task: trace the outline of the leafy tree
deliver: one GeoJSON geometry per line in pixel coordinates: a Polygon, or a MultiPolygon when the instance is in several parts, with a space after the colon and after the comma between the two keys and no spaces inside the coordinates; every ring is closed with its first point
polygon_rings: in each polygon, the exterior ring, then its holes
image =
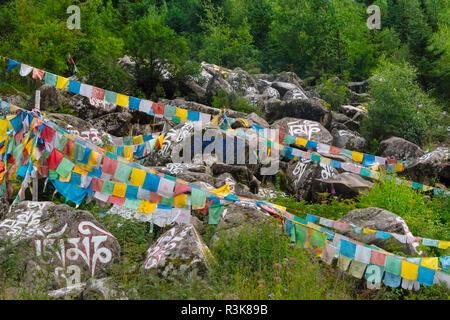
{"type": "Polygon", "coordinates": [[[174,30],[165,25],[165,16],[155,7],[151,7],[147,15],[131,24],[126,30],[127,35],[126,44],[127,51],[136,61],[136,66],[137,84],[147,96],[150,96],[158,84],[170,78],[178,76],[183,73],[185,63],[188,59],[188,46],[185,38],[176,34],[174,30]]]}
{"type": "Polygon", "coordinates": [[[250,27],[245,17],[239,25],[231,25],[225,22],[224,11],[221,7],[216,7],[209,1],[205,1],[204,7],[205,9],[205,17],[201,20],[200,24],[205,31],[204,39],[203,40],[204,44],[199,54],[200,59],[216,64],[231,68],[239,66],[245,68],[252,59],[255,50],[252,44],[253,39],[250,33],[250,27]]]}
{"type": "Polygon", "coordinates": [[[417,70],[407,63],[395,64],[385,61],[380,68],[379,72],[370,79],[370,94],[375,101],[368,106],[369,116],[363,120],[362,130],[363,134],[371,141],[374,139],[381,140],[394,136],[402,137],[407,140],[420,145],[435,134],[438,129],[440,109],[429,96],[422,91],[417,82],[417,70]]]}

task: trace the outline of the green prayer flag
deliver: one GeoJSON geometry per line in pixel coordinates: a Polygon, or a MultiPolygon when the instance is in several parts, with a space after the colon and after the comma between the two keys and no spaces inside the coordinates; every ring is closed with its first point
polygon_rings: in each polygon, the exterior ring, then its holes
{"type": "Polygon", "coordinates": [[[106,180],[103,183],[101,192],[105,194],[112,195],[113,193],[114,187],[114,183],[110,181],[106,180]]]}
{"type": "Polygon", "coordinates": [[[44,78],[45,83],[52,86],[56,86],[57,84],[57,75],[47,72],[46,71],[44,78]]]}
{"type": "Polygon", "coordinates": [[[164,110],[164,116],[167,117],[172,117],[176,116],[176,107],[171,105],[165,105],[164,110]]]}
{"type": "Polygon", "coordinates": [[[123,140],[123,145],[124,145],[128,146],[133,145],[133,138],[131,137],[124,137],[123,140]]]}
{"type": "Polygon", "coordinates": [[[134,210],[137,210],[141,204],[142,200],[134,200],[126,199],[123,205],[124,206],[127,208],[134,210]]]}
{"type": "Polygon", "coordinates": [[[283,142],[287,145],[295,144],[296,140],[296,137],[286,134],[283,140],[283,142]]]}
{"type": "Polygon", "coordinates": [[[305,247],[305,246],[307,242],[308,231],[307,228],[297,224],[294,224],[295,230],[295,243],[300,247],[305,247]],[[300,246],[299,244],[300,242],[300,246]]]}
{"type": "Polygon", "coordinates": [[[155,137],[154,139],[152,139],[149,141],[148,142],[149,151],[152,152],[154,150],[157,140],[155,137]]]}
{"type": "Polygon", "coordinates": [[[311,156],[311,160],[313,161],[320,162],[321,157],[320,155],[312,154],[311,156]]]}
{"type": "Polygon", "coordinates": [[[58,148],[56,149],[62,152],[63,151],[66,144],[68,138],[66,136],[62,135],[59,141],[59,145],[55,148],[58,148]]]}
{"type": "Polygon", "coordinates": [[[401,270],[402,260],[398,259],[395,257],[388,255],[387,254],[385,264],[386,272],[392,273],[393,274],[399,276],[401,275],[401,270]]]}
{"type": "Polygon", "coordinates": [[[225,209],[225,206],[222,204],[214,204],[216,205],[211,205],[208,207],[209,211],[209,224],[213,224],[214,225],[218,224],[219,221],[222,214],[225,209]]]}
{"type": "Polygon", "coordinates": [[[64,178],[67,178],[75,166],[71,161],[64,157],[57,167],[56,170],[57,173],[64,178]]]}
{"type": "Polygon", "coordinates": [[[323,248],[325,247],[326,239],[327,237],[325,233],[320,232],[316,230],[312,230],[311,234],[311,238],[310,243],[312,246],[323,248]]]}
{"type": "Polygon", "coordinates": [[[171,198],[162,197],[161,200],[161,205],[169,206],[172,207],[174,203],[174,199],[173,197],[171,198]]]}
{"type": "Polygon", "coordinates": [[[132,167],[119,161],[118,164],[118,165],[114,174],[114,178],[118,179],[119,180],[124,183],[127,183],[129,178],[132,171],[132,167]]]}
{"type": "Polygon", "coordinates": [[[56,171],[51,169],[49,169],[49,173],[48,176],[49,180],[54,180],[58,179],[58,175],[56,171]]]}
{"type": "Polygon", "coordinates": [[[191,201],[192,209],[200,209],[204,208],[206,200],[207,194],[207,192],[201,189],[193,188],[191,190],[191,201]]]}

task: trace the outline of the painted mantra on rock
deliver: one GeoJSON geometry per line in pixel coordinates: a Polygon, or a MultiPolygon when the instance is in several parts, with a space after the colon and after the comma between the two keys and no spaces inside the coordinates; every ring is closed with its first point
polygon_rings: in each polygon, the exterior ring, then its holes
{"type": "Polygon", "coordinates": [[[318,123],[313,122],[308,120],[304,120],[302,125],[300,120],[296,121],[287,123],[289,130],[290,135],[296,136],[303,135],[307,136],[307,140],[311,139],[312,134],[315,133],[319,133],[321,130],[318,124],[318,123]]]}
{"type": "Polygon", "coordinates": [[[187,233],[191,229],[184,229],[179,235],[175,237],[175,228],[172,228],[167,236],[161,237],[153,247],[148,250],[148,255],[146,261],[144,265],[144,269],[148,270],[157,267],[158,264],[170,250],[174,249],[187,233]]]}
{"type": "Polygon", "coordinates": [[[44,239],[38,239],[34,240],[34,244],[38,261],[44,265],[48,265],[53,262],[56,256],[61,266],[55,269],[55,277],[66,279],[68,286],[80,283],[80,268],[76,265],[67,265],[73,262],[80,260],[86,264],[91,272],[91,276],[94,276],[96,270],[97,262],[104,264],[111,262],[112,258],[112,253],[110,249],[100,246],[109,238],[114,236],[89,221],[81,221],[78,226],[78,231],[84,237],[78,237],[65,239],[56,239],[64,235],[67,228],[67,223],[60,231],[46,235],[44,239]],[[92,234],[91,230],[95,230],[101,234],[96,236],[92,234]],[[66,274],[70,275],[68,278],[66,274]]]}
{"type": "Polygon", "coordinates": [[[31,237],[39,232],[40,228],[40,221],[42,214],[43,210],[46,205],[45,203],[32,203],[28,202],[25,209],[17,209],[23,211],[23,213],[17,215],[15,219],[7,219],[3,220],[0,224],[0,231],[5,230],[7,235],[13,238],[19,237],[20,238],[27,237],[31,237]]]}

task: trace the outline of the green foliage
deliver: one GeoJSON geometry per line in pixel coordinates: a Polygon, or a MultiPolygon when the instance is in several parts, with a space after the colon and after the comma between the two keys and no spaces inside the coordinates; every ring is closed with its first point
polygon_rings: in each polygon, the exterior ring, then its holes
{"type": "Polygon", "coordinates": [[[212,102],[212,107],[220,109],[231,109],[237,111],[246,113],[250,113],[254,112],[259,115],[261,114],[261,110],[257,107],[252,105],[247,99],[234,93],[229,95],[225,90],[219,90],[216,96],[213,97],[212,102]]]}
{"type": "Polygon", "coordinates": [[[448,239],[450,236],[450,210],[448,196],[435,197],[431,200],[427,201],[426,197],[418,191],[414,190],[405,183],[397,184],[395,178],[391,179],[387,178],[375,183],[373,189],[359,197],[358,207],[377,207],[385,209],[398,215],[404,219],[413,234],[421,237],[433,239],[448,239]]]}
{"type": "Polygon", "coordinates": [[[362,132],[369,141],[373,139],[383,140],[392,136],[397,136],[420,145],[437,133],[439,129],[439,125],[440,121],[439,116],[440,109],[426,93],[422,91],[416,81],[416,69],[405,63],[395,65],[389,62],[385,62],[382,66],[379,71],[370,81],[370,94],[375,101],[368,106],[369,115],[364,120],[362,126],[362,132]]]}
{"type": "MultiPolygon", "coordinates": [[[[253,38],[250,32],[250,26],[246,17],[242,17],[239,21],[235,21],[237,24],[230,25],[225,21],[224,12],[221,7],[215,7],[210,0],[205,2],[205,17],[201,20],[200,24],[205,31],[205,35],[203,41],[203,47],[199,53],[200,59],[216,64],[231,68],[239,66],[245,68],[252,62],[252,58],[255,50],[252,45],[253,38]]],[[[238,8],[233,7],[235,11],[238,8]]]]}
{"type": "Polygon", "coordinates": [[[338,81],[332,78],[328,79],[321,79],[321,85],[317,86],[316,89],[320,97],[330,104],[331,108],[335,111],[338,111],[340,106],[344,105],[344,104],[348,103],[351,97],[351,93],[340,80],[338,81]]]}

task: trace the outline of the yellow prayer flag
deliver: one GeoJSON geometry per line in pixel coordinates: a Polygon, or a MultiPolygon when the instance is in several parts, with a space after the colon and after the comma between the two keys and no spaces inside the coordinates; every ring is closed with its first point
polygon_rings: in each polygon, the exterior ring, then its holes
{"type": "Polygon", "coordinates": [[[439,258],[437,257],[431,257],[429,258],[422,258],[421,261],[421,266],[425,267],[435,270],[439,269],[438,268],[438,262],[439,258]]]}
{"type": "Polygon", "coordinates": [[[0,119],[0,135],[6,135],[6,132],[8,127],[9,121],[0,119]]]}
{"type": "Polygon", "coordinates": [[[376,230],[365,228],[363,228],[363,233],[376,233],[376,230]]]}
{"type": "Polygon", "coordinates": [[[71,176],[72,171],[70,171],[68,176],[66,177],[68,178],[64,178],[64,177],[60,175],[59,178],[60,181],[63,182],[70,182],[71,176]]]}
{"type": "Polygon", "coordinates": [[[283,206],[275,204],[274,204],[276,207],[284,211],[286,211],[287,208],[283,206]]]}
{"type": "Polygon", "coordinates": [[[183,109],[179,108],[176,108],[176,116],[180,118],[181,119],[187,119],[188,110],[183,109]]]}
{"type": "Polygon", "coordinates": [[[363,161],[363,153],[359,153],[359,152],[352,151],[352,158],[354,161],[361,162],[363,161]]]}
{"type": "Polygon", "coordinates": [[[133,161],[133,146],[124,146],[123,150],[124,154],[124,158],[125,158],[129,161],[133,161]]]}
{"type": "Polygon", "coordinates": [[[404,260],[403,262],[402,260],[401,271],[401,277],[410,280],[417,280],[418,270],[419,266],[415,264],[404,260]]]}
{"type": "Polygon", "coordinates": [[[396,172],[400,172],[403,171],[403,163],[396,163],[395,168],[396,168],[396,172]]]}
{"type": "Polygon", "coordinates": [[[439,241],[438,248],[443,249],[448,249],[450,246],[450,241],[439,241]]]}
{"type": "Polygon", "coordinates": [[[127,185],[122,183],[115,183],[112,196],[115,196],[123,198],[125,197],[127,185]]]}
{"type": "Polygon", "coordinates": [[[165,134],[160,135],[157,139],[157,142],[155,148],[157,148],[157,147],[161,148],[163,144],[165,134]]]}
{"type": "Polygon", "coordinates": [[[423,187],[424,192],[425,191],[429,191],[433,189],[433,187],[425,185],[423,187]]]}
{"type": "Polygon", "coordinates": [[[124,95],[120,94],[117,94],[117,97],[116,104],[123,107],[128,107],[129,103],[129,96],[124,95]]]}
{"type": "Polygon", "coordinates": [[[210,191],[210,192],[219,196],[225,197],[226,196],[231,193],[230,192],[229,186],[230,185],[226,184],[220,188],[216,189],[217,190],[210,191]]]}
{"type": "Polygon", "coordinates": [[[297,138],[295,144],[303,146],[306,146],[308,140],[301,138],[297,138]]]}
{"type": "Polygon", "coordinates": [[[142,170],[135,168],[133,168],[131,174],[130,179],[130,183],[134,186],[139,186],[139,187],[143,186],[145,180],[146,172],[142,170]]]}
{"type": "Polygon", "coordinates": [[[215,115],[211,121],[212,124],[217,125],[218,123],[219,115],[216,115],[216,117],[215,115]]]}
{"type": "Polygon", "coordinates": [[[174,198],[174,205],[172,206],[179,208],[184,208],[186,207],[187,195],[188,194],[181,194],[175,197],[174,198]]]}
{"type": "Polygon", "coordinates": [[[331,159],[327,158],[326,158],[322,156],[320,160],[320,162],[321,164],[328,165],[328,166],[331,165],[331,159]]]}
{"type": "Polygon", "coordinates": [[[60,89],[64,89],[68,86],[69,80],[69,79],[59,76],[58,75],[57,82],[57,88],[60,89]]]}
{"type": "Polygon", "coordinates": [[[83,175],[87,175],[89,173],[78,166],[80,165],[75,165],[74,170],[73,168],[73,172],[83,175]]]}
{"type": "Polygon", "coordinates": [[[143,137],[144,136],[141,135],[133,137],[133,144],[136,145],[142,144],[144,143],[143,138],[143,137]]]}
{"type": "Polygon", "coordinates": [[[99,153],[93,150],[92,150],[88,160],[88,165],[92,167],[96,167],[97,165],[97,158],[99,153]]]}
{"type": "Polygon", "coordinates": [[[380,176],[380,173],[377,171],[371,170],[370,173],[370,178],[374,179],[379,180],[380,176]]]}
{"type": "Polygon", "coordinates": [[[143,213],[144,213],[148,214],[153,212],[156,208],[157,204],[155,203],[151,203],[150,201],[146,200],[142,200],[142,201],[138,209],[138,212],[143,213]]]}

